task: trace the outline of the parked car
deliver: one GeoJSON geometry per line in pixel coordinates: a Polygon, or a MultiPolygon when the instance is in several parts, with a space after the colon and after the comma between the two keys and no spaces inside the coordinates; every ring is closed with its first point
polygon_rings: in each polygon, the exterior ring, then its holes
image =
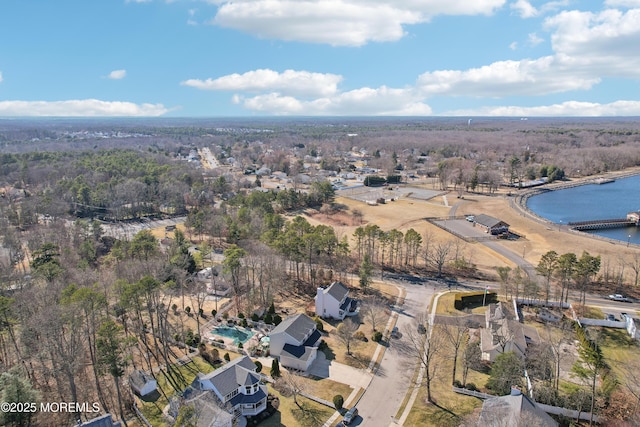
{"type": "Polygon", "coordinates": [[[418,324],[417,329],[418,333],[422,334],[426,334],[426,329],[424,325],[422,324],[418,324]]]}
{"type": "Polygon", "coordinates": [[[393,338],[399,338],[400,336],[400,334],[397,326],[393,328],[391,334],[389,335],[393,338]]]}
{"type": "Polygon", "coordinates": [[[347,411],[342,421],[342,425],[346,426],[352,423],[357,416],[358,414],[358,409],[355,407],[353,407],[347,411]]]}
{"type": "Polygon", "coordinates": [[[466,215],[466,220],[470,222],[474,222],[475,218],[475,216],[473,215],[468,215],[467,217],[466,215]]]}
{"type": "Polygon", "coordinates": [[[608,299],[615,301],[622,302],[632,302],[631,299],[621,294],[610,294],[608,297],[608,299]]]}
{"type": "Polygon", "coordinates": [[[611,321],[615,321],[616,319],[614,315],[612,314],[607,314],[606,316],[606,320],[611,321]]]}

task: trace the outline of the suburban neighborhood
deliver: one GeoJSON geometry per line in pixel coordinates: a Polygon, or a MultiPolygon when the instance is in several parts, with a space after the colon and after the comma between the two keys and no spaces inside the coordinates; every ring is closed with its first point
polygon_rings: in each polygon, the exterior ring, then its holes
{"type": "MultiPolygon", "coordinates": [[[[319,127],[292,122],[298,139],[275,125],[202,127],[198,130],[168,127],[141,133],[141,129],[100,136],[101,143],[114,145],[110,150],[66,154],[3,153],[2,216],[0,314],[3,399],[15,402],[15,389],[45,404],[58,395],[95,402],[96,411],[1,418],[6,425],[159,426],[416,426],[623,425],[637,421],[640,341],[637,289],[640,247],[631,239],[637,225],[626,217],[591,220],[588,227],[622,228],[626,234],[621,240],[580,231],[584,223],[550,220],[535,213],[526,202],[532,197],[584,186],[605,187],[639,173],[632,165],[604,174],[560,170],[551,160],[513,153],[505,141],[501,160],[477,150],[444,155],[436,148],[384,140],[384,126],[365,139],[368,122],[335,127],[319,127]],[[48,168],[50,162],[64,166],[73,180],[48,168]],[[52,175],[51,185],[35,178],[52,175]],[[136,151],[126,148],[137,143],[146,148],[136,151]]],[[[511,122],[504,130],[463,124],[449,131],[452,138],[530,135],[511,122]]],[[[91,143],[99,134],[59,131],[43,147],[91,143]]],[[[408,130],[396,123],[401,135],[441,135],[440,123],[408,130]]],[[[541,126],[541,135],[557,135],[541,126]]],[[[615,127],[599,130],[617,135],[615,127]]]]}

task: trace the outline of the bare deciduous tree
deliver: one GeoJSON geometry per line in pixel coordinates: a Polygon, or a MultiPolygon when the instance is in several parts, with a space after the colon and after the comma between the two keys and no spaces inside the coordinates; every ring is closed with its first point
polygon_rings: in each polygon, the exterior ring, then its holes
{"type": "Polygon", "coordinates": [[[468,338],[469,326],[466,320],[460,318],[456,318],[453,324],[443,325],[442,330],[447,341],[453,351],[452,385],[456,380],[457,363],[460,350],[465,343],[467,342],[468,338]]]}
{"type": "Polygon", "coordinates": [[[438,373],[439,363],[441,359],[437,356],[444,346],[444,335],[439,328],[427,327],[427,334],[422,334],[418,332],[418,326],[419,322],[417,319],[406,331],[407,351],[420,365],[422,375],[417,386],[425,385],[427,393],[427,400],[433,403],[433,397],[431,391],[431,386],[438,373]]]}
{"type": "Polygon", "coordinates": [[[339,341],[345,345],[347,350],[347,354],[351,356],[351,347],[356,343],[354,336],[355,332],[359,329],[359,324],[351,318],[346,318],[336,329],[336,335],[339,341]]]}
{"type": "Polygon", "coordinates": [[[373,296],[363,300],[361,305],[360,312],[364,318],[370,322],[372,326],[372,330],[375,332],[379,323],[383,321],[386,316],[386,304],[385,300],[379,297],[373,296]]]}

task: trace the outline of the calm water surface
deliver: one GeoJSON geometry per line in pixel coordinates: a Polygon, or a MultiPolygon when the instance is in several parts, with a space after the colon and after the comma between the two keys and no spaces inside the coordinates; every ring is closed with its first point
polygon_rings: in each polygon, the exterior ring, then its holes
{"type": "MultiPolygon", "coordinates": [[[[603,219],[620,218],[625,218],[628,212],[640,210],[640,175],[627,178],[619,179],[612,183],[598,185],[592,184],[561,190],[546,193],[529,198],[527,205],[529,209],[540,216],[558,224],[567,224],[568,222],[603,219]]],[[[640,244],[640,228],[632,227],[595,231],[591,233],[622,241],[640,244]]]]}

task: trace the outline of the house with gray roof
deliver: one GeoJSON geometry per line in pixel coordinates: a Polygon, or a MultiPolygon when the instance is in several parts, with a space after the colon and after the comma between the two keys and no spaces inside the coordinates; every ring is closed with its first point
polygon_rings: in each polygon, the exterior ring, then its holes
{"type": "Polygon", "coordinates": [[[317,356],[318,347],[321,341],[321,333],[317,330],[315,321],[304,314],[297,314],[288,317],[272,330],[270,334],[270,355],[279,359],[280,364],[285,367],[296,369],[302,371],[306,371],[311,365],[317,356]]]}
{"type": "Polygon", "coordinates": [[[111,414],[108,413],[90,420],[84,422],[78,425],[80,427],[120,427],[123,425],[118,421],[114,421],[111,414]]]}
{"type": "Polygon", "coordinates": [[[505,222],[485,214],[481,214],[474,217],[474,226],[480,228],[485,232],[492,235],[496,235],[508,232],[510,226],[505,222]]]}
{"type": "Polygon", "coordinates": [[[518,388],[513,388],[510,395],[491,398],[484,401],[478,424],[479,425],[489,427],[501,427],[505,426],[522,427],[536,426],[543,427],[557,427],[559,424],[549,415],[536,404],[536,402],[526,396],[518,388]]]}
{"type": "Polygon", "coordinates": [[[267,399],[267,386],[261,383],[261,377],[256,371],[256,365],[249,357],[243,356],[232,361],[208,374],[199,373],[192,384],[192,388],[196,390],[206,390],[211,391],[215,394],[220,407],[227,409],[237,417],[242,416],[251,416],[256,415],[266,409],[267,399]]]}
{"type": "Polygon", "coordinates": [[[157,382],[155,378],[149,374],[142,370],[134,370],[129,376],[128,382],[131,387],[138,395],[142,396],[146,396],[156,391],[157,389],[157,382]]]}
{"type": "Polygon", "coordinates": [[[480,335],[481,341],[480,345],[482,354],[481,356],[482,360],[493,362],[498,355],[503,353],[512,352],[516,354],[519,358],[524,358],[527,347],[527,339],[523,325],[516,320],[515,315],[507,304],[500,302],[496,304],[490,304],[488,309],[485,313],[485,328],[482,329],[480,335]]]}
{"type": "Polygon", "coordinates": [[[315,311],[317,315],[323,318],[330,318],[342,320],[347,316],[354,316],[359,312],[357,300],[349,297],[349,289],[341,282],[337,281],[325,288],[318,287],[315,299],[315,311]]]}

